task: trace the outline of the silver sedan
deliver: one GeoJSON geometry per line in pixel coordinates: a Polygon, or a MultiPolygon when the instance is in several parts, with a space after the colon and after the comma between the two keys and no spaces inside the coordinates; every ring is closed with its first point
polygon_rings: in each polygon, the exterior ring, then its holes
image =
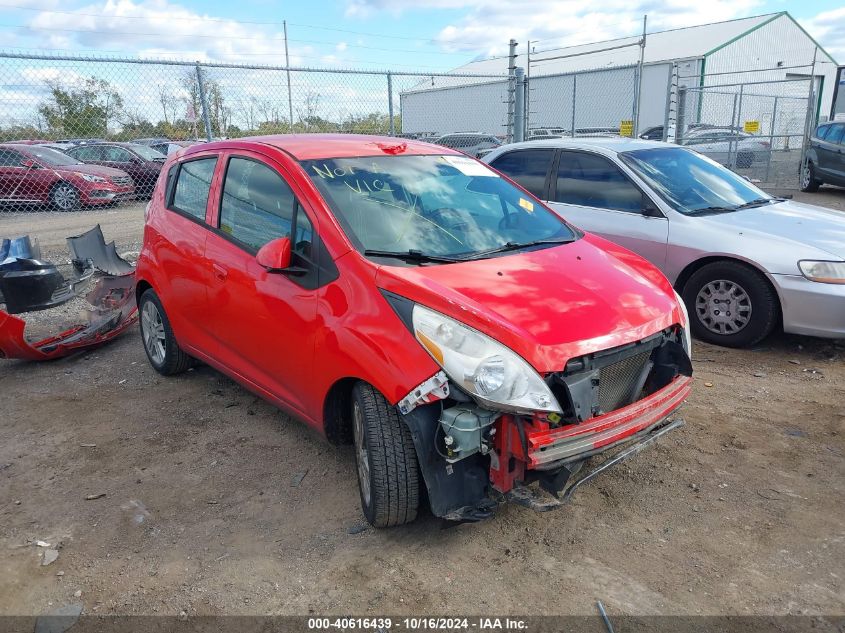
{"type": "Polygon", "coordinates": [[[571,223],[624,246],[654,263],[662,270],[685,301],[691,317],[692,331],[700,340],[737,348],[756,344],[777,327],[791,333],[845,339],[845,214],[770,196],[745,179],[694,151],[666,143],[626,139],[601,138],[538,141],[502,146],[482,159],[529,190],[571,223]]]}

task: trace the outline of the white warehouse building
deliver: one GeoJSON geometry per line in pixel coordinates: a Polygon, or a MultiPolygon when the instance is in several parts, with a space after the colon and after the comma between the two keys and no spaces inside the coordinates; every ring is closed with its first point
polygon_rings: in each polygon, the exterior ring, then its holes
{"type": "MultiPolygon", "coordinates": [[[[789,143],[789,136],[803,136],[809,113],[830,113],[836,80],[837,63],[787,12],[777,13],[648,34],[644,50],[641,83],[636,72],[641,53],[640,36],[527,54],[520,52],[515,65],[524,67],[528,76],[528,128],[537,130],[582,131],[625,128],[625,122],[637,120],[639,133],[651,127],[664,126],[670,136],[679,122],[682,128],[694,123],[737,126],[765,135],[782,136],[780,144],[789,143]]],[[[472,62],[456,69],[454,73],[481,74],[487,78],[434,77],[400,94],[403,133],[481,132],[504,135],[508,124],[509,80],[490,77],[507,75],[507,57],[472,62]]]]}

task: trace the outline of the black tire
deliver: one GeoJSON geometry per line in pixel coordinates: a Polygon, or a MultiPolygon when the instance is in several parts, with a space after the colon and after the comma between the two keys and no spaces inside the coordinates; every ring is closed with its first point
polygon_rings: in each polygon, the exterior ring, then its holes
{"type": "Polygon", "coordinates": [[[401,418],[398,410],[370,385],[360,382],[352,390],[352,419],[356,461],[362,510],[368,522],[375,527],[390,527],[412,522],[417,516],[420,500],[420,485],[417,458],[409,428],[401,418]],[[365,459],[367,467],[361,467],[365,459]]]}
{"type": "Polygon", "coordinates": [[[65,212],[76,211],[80,206],[80,195],[78,190],[70,183],[62,181],[56,184],[51,191],[50,196],[51,205],[58,211],[65,212]]]}
{"type": "Polygon", "coordinates": [[[152,289],[147,289],[141,296],[138,305],[139,309],[142,343],[149,362],[156,371],[162,375],[169,376],[184,372],[193,365],[193,359],[180,348],[175,338],[167,316],[159,299],[152,289]],[[150,343],[147,335],[156,332],[156,346],[150,343]],[[154,315],[158,316],[157,323],[154,315]]]}
{"type": "Polygon", "coordinates": [[[813,193],[818,191],[820,186],[823,184],[822,181],[817,179],[814,166],[810,161],[807,161],[801,176],[800,188],[802,192],[809,192],[813,193]]]}
{"type": "Polygon", "coordinates": [[[684,286],[682,295],[690,316],[692,334],[700,340],[722,346],[738,348],[755,345],[769,335],[778,323],[779,303],[775,291],[760,272],[746,264],[726,260],[707,264],[692,274],[684,286]],[[741,326],[736,322],[745,320],[741,326]]]}

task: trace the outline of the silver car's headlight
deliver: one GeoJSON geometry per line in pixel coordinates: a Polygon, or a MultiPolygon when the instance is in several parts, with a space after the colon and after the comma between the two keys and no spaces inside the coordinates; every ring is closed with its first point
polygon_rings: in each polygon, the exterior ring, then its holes
{"type": "Polygon", "coordinates": [[[688,356],[691,358],[691,342],[690,321],[688,311],[683,299],[677,291],[675,291],[675,295],[683,313],[684,321],[681,325],[682,325],[684,337],[683,344],[688,356]]]}
{"type": "Polygon", "coordinates": [[[486,335],[449,317],[415,303],[412,318],[414,333],[417,339],[451,379],[483,405],[494,409],[526,413],[536,411],[562,413],[561,408],[548,386],[537,372],[522,358],[510,349],[486,335]]]}
{"type": "Polygon", "coordinates": [[[845,262],[802,260],[798,262],[798,266],[801,272],[807,279],[821,283],[840,284],[845,284],[845,262]]]}

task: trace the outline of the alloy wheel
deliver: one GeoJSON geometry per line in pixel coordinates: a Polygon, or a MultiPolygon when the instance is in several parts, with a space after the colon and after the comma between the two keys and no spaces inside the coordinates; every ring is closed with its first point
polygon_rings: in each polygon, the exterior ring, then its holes
{"type": "Polygon", "coordinates": [[[141,328],[143,341],[146,349],[150,357],[156,365],[163,365],[165,358],[165,334],[164,325],[160,314],[157,308],[153,302],[147,301],[143,307],[141,317],[141,328]]]}
{"type": "Polygon", "coordinates": [[[53,201],[56,207],[62,211],[68,211],[73,209],[77,206],[79,198],[78,192],[76,190],[72,185],[64,184],[56,188],[53,194],[53,201]]]}
{"type": "Polygon", "coordinates": [[[364,425],[364,416],[360,406],[356,400],[353,404],[353,425],[354,441],[356,453],[357,470],[361,492],[365,505],[369,505],[371,500],[370,481],[370,471],[369,456],[366,438],[366,431],[364,425]]]}
{"type": "Polygon", "coordinates": [[[745,328],[751,320],[752,306],[749,295],[740,285],[733,281],[721,279],[712,281],[703,286],[696,297],[695,304],[696,313],[700,321],[709,331],[721,335],[735,334],[745,328]]]}

